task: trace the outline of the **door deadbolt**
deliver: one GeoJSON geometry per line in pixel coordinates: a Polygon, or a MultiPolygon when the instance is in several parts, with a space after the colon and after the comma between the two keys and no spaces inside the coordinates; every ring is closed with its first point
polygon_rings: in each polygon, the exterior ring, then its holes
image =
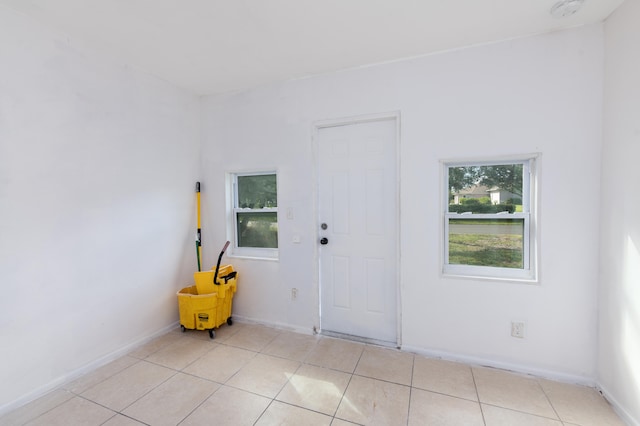
{"type": "Polygon", "coordinates": [[[328,227],[329,226],[325,223],[322,223],[321,225],[321,229],[326,230],[328,227]]]}

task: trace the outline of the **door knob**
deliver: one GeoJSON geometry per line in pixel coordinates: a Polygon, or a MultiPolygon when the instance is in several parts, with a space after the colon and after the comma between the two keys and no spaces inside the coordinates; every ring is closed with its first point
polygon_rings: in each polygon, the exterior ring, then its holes
{"type": "Polygon", "coordinates": [[[321,237],[320,244],[324,245],[328,244],[328,239],[325,237],[323,237],[322,239],[321,237]]]}

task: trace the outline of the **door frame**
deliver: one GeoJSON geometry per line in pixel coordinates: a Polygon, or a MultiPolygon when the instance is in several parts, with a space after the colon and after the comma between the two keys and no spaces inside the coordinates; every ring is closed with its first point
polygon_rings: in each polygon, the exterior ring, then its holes
{"type": "Polygon", "coordinates": [[[319,120],[312,123],[312,133],[313,175],[313,221],[314,231],[311,235],[315,237],[314,254],[314,289],[316,309],[314,331],[320,333],[322,328],[320,274],[320,262],[319,241],[320,237],[319,206],[320,186],[319,177],[320,162],[319,149],[319,135],[320,129],[379,121],[394,120],[396,129],[395,134],[395,197],[396,219],[396,251],[395,255],[396,275],[396,348],[402,348],[402,320],[401,263],[401,185],[400,178],[401,116],[400,111],[389,111],[391,112],[374,113],[334,119],[319,120]]]}

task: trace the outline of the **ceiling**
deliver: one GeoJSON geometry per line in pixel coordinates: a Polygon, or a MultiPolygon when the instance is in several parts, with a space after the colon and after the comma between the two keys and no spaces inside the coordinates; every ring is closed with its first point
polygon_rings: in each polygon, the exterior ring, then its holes
{"type": "Polygon", "coordinates": [[[436,52],[604,21],[624,0],[585,0],[582,10],[567,18],[555,18],[548,13],[557,0],[0,0],[0,4],[30,16],[35,20],[68,36],[72,43],[96,50],[151,73],[178,86],[200,95],[228,92],[311,75],[423,55],[436,52]]]}

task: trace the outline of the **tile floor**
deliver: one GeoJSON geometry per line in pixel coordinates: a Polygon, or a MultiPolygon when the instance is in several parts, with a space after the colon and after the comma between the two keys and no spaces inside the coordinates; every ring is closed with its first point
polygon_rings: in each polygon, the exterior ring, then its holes
{"type": "Polygon", "coordinates": [[[496,370],[433,359],[400,351],[326,337],[303,335],[252,324],[235,323],[232,327],[224,325],[218,330],[215,340],[210,340],[206,332],[189,331],[182,333],[177,329],[1,418],[0,425],[94,425],[117,426],[154,425],[391,425],[518,425],[553,426],[574,425],[589,426],[624,425],[609,405],[595,390],[496,370]]]}

